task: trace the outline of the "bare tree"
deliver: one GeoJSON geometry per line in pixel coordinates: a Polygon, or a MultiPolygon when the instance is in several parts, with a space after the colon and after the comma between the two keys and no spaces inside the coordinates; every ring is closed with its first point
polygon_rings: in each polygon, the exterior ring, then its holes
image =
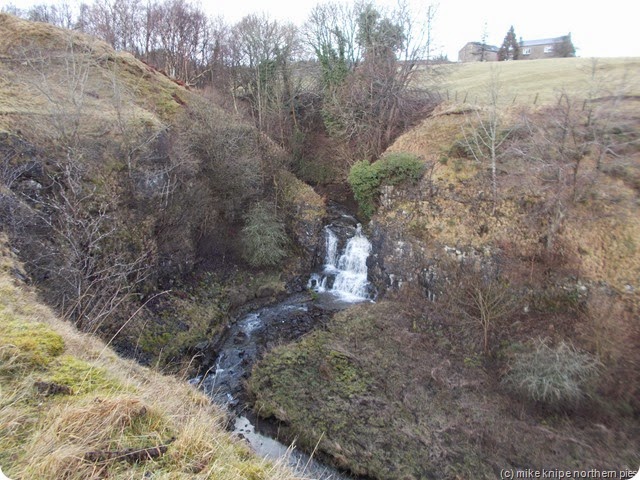
{"type": "Polygon", "coordinates": [[[267,131],[270,125],[274,123],[282,130],[285,119],[281,115],[289,116],[289,107],[295,94],[291,64],[299,45],[297,30],[292,24],[282,24],[264,15],[251,15],[244,17],[232,30],[233,46],[233,63],[235,75],[236,90],[241,89],[241,95],[249,99],[256,126],[262,131],[267,131]]]}
{"type": "Polygon", "coordinates": [[[57,296],[55,303],[65,317],[77,324],[83,331],[95,331],[127,301],[149,274],[148,257],[152,247],[132,255],[123,243],[119,245],[121,228],[116,216],[110,211],[115,207],[107,198],[101,199],[94,188],[88,189],[79,164],[65,162],[51,177],[54,194],[40,202],[41,212],[40,217],[48,227],[58,243],[57,260],[52,263],[57,268],[46,273],[51,281],[56,283],[57,296]]]}
{"type": "Polygon", "coordinates": [[[188,84],[193,83],[198,75],[202,62],[208,59],[207,53],[210,43],[208,18],[202,10],[189,4],[184,0],[168,0],[162,7],[161,19],[158,31],[159,47],[164,58],[163,67],[168,75],[182,80],[188,84]]]}
{"type": "Polygon", "coordinates": [[[495,278],[489,278],[467,283],[460,295],[459,300],[463,315],[481,325],[483,350],[485,355],[489,354],[491,347],[490,342],[499,323],[513,313],[515,306],[512,292],[505,281],[495,278]]]}
{"type": "Polygon", "coordinates": [[[83,24],[84,30],[101,38],[111,45],[115,49],[120,50],[137,51],[140,44],[139,35],[142,24],[142,8],[139,0],[94,0],[85,13],[83,24]]]}
{"type": "Polygon", "coordinates": [[[30,71],[30,75],[26,76],[32,88],[42,95],[46,102],[47,113],[50,117],[52,128],[39,130],[39,132],[55,138],[56,143],[64,148],[71,157],[80,145],[87,98],[86,89],[90,74],[98,57],[94,52],[92,43],[77,44],[74,40],[74,34],[70,32],[66,36],[66,43],[61,50],[53,50],[28,42],[13,47],[14,53],[30,71]]]}
{"type": "Polygon", "coordinates": [[[500,102],[501,86],[497,69],[491,69],[491,79],[487,86],[488,103],[486,110],[474,109],[472,118],[467,114],[465,126],[462,130],[465,145],[476,161],[480,163],[488,163],[491,174],[491,185],[494,213],[498,200],[498,188],[497,165],[504,151],[503,147],[515,127],[506,123],[503,108],[500,102]]]}
{"type": "MultiPolygon", "coordinates": [[[[102,139],[105,120],[99,121],[87,113],[88,92],[102,76],[97,73],[101,58],[88,44],[77,42],[76,33],[68,32],[66,48],[47,50],[28,44],[14,47],[29,70],[32,86],[45,99],[45,124],[32,118],[22,133],[37,143],[48,146],[50,158],[41,175],[47,178],[46,186],[39,195],[25,198],[26,203],[35,207],[30,210],[37,227],[33,233],[42,245],[26,262],[47,285],[51,302],[68,318],[85,330],[94,330],[103,326],[104,322],[121,312],[124,305],[149,274],[154,248],[143,236],[128,235],[132,229],[125,226],[123,215],[117,213],[122,202],[120,187],[101,168],[103,155],[113,155],[112,146],[108,139],[102,139]]],[[[144,146],[145,139],[130,142],[129,156],[138,155],[144,146]]],[[[118,115],[119,121],[124,123],[124,116],[118,115]]],[[[118,95],[114,90],[114,101],[118,95]]]]}
{"type": "Polygon", "coordinates": [[[26,14],[26,18],[32,21],[44,22],[49,23],[62,28],[70,29],[74,27],[75,23],[75,18],[72,6],[65,1],[63,1],[57,4],[40,4],[34,5],[27,10],[26,14]]]}
{"type": "MultiPolygon", "coordinates": [[[[333,30],[327,30],[318,26],[319,21],[330,14],[326,10],[316,9],[309,23],[309,38],[323,69],[324,81],[323,115],[328,131],[351,145],[358,158],[376,158],[398,133],[415,119],[424,104],[429,102],[425,94],[413,80],[418,61],[428,57],[430,30],[416,23],[415,16],[406,3],[401,2],[395,9],[388,11],[380,10],[371,4],[357,3],[352,14],[356,19],[354,48],[350,48],[352,25],[342,20],[340,10],[333,13],[333,30]],[[358,52],[358,58],[349,58],[347,52],[358,52]]],[[[434,19],[435,8],[430,8],[429,24],[434,19]]]]}
{"type": "Polygon", "coordinates": [[[483,62],[487,61],[487,52],[489,51],[489,47],[487,43],[488,37],[488,29],[487,22],[485,21],[482,32],[481,36],[480,53],[480,61],[483,62]]]}
{"type": "Polygon", "coordinates": [[[625,99],[631,92],[629,77],[632,73],[625,71],[622,79],[612,80],[599,72],[599,59],[592,59],[589,74],[587,96],[583,106],[586,117],[584,121],[586,130],[596,159],[596,168],[600,171],[605,170],[606,160],[622,160],[622,152],[630,146],[639,142],[637,136],[633,135],[628,126],[625,125],[623,103],[625,99]]]}
{"type": "Polygon", "coordinates": [[[347,74],[352,71],[362,59],[362,51],[357,39],[358,26],[357,22],[358,14],[357,6],[352,6],[342,3],[325,3],[314,7],[303,29],[304,40],[313,52],[320,65],[322,74],[322,87],[327,90],[337,86],[343,82],[347,74]]]}

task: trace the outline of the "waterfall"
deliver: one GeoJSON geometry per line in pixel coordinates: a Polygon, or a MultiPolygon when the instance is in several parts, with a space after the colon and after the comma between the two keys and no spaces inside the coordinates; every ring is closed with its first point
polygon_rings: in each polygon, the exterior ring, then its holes
{"type": "Polygon", "coordinates": [[[329,227],[325,227],[325,248],[326,252],[325,259],[325,269],[330,268],[335,268],[337,265],[337,257],[338,237],[329,227]]]}
{"type": "Polygon", "coordinates": [[[361,226],[359,223],[354,234],[347,242],[341,254],[338,258],[338,237],[330,226],[325,227],[325,256],[322,274],[316,273],[311,275],[308,286],[318,292],[332,292],[344,300],[353,302],[365,300],[369,297],[369,283],[367,277],[368,271],[366,262],[372,247],[370,242],[362,232],[361,226]]]}

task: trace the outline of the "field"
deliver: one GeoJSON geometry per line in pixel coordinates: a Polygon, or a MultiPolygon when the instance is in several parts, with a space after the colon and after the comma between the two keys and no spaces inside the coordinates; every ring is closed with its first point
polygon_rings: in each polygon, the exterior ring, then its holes
{"type": "MultiPolygon", "coordinates": [[[[469,63],[437,66],[435,71],[438,75],[436,88],[445,100],[467,103],[486,103],[494,78],[497,79],[500,101],[505,104],[513,103],[531,105],[549,104],[555,101],[561,93],[588,98],[596,98],[613,95],[640,96],[640,58],[560,58],[541,60],[506,62],[469,63]]],[[[422,81],[428,80],[423,76],[422,81]]]]}

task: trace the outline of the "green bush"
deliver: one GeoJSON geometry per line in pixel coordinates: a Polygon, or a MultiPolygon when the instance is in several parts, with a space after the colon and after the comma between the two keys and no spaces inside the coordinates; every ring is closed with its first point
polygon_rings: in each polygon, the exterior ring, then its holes
{"type": "Polygon", "coordinates": [[[351,167],[348,179],[349,183],[360,208],[362,214],[368,218],[374,213],[376,200],[380,192],[380,185],[396,185],[406,182],[418,183],[424,173],[426,165],[416,156],[408,153],[399,152],[386,155],[379,160],[371,164],[366,161],[359,161],[351,167]]]}
{"type": "Polygon", "coordinates": [[[380,179],[374,165],[364,160],[353,165],[350,170],[348,180],[362,214],[368,218],[373,214],[375,207],[375,201],[379,193],[380,179]]]}
{"type": "Polygon", "coordinates": [[[517,354],[510,365],[510,370],[503,380],[505,384],[524,397],[553,407],[574,406],[584,399],[587,394],[589,387],[595,379],[599,371],[600,363],[594,355],[577,350],[574,346],[563,341],[553,348],[542,338],[534,342],[530,351],[517,354]]]}
{"type": "Polygon", "coordinates": [[[269,207],[263,203],[256,203],[249,211],[245,218],[245,225],[242,231],[242,244],[244,257],[251,266],[258,267],[277,266],[286,256],[286,247],[288,243],[288,239],[283,225],[269,207]]]}
{"type": "Polygon", "coordinates": [[[417,183],[422,177],[425,170],[425,164],[420,158],[412,154],[401,152],[388,154],[373,164],[379,173],[381,184],[388,185],[395,185],[406,182],[417,183]]]}

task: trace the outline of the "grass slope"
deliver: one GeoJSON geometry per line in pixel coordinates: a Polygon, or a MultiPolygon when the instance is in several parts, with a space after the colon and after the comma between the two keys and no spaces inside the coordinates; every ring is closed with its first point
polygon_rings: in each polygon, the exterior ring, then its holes
{"type": "Polygon", "coordinates": [[[245,444],[231,437],[224,429],[225,417],[205,396],[176,378],[165,376],[119,357],[104,343],[91,336],[81,334],[39,303],[31,290],[13,279],[21,268],[7,248],[6,237],[0,238],[0,446],[0,468],[11,479],[40,479],[145,478],[226,479],[230,480],[291,479],[292,475],[283,468],[256,458],[245,444]],[[122,458],[103,458],[106,452],[123,452],[157,447],[167,445],[165,454],[153,459],[129,462],[122,458]]]}
{"type": "Polygon", "coordinates": [[[490,374],[475,359],[450,355],[451,346],[443,331],[420,332],[411,317],[410,306],[385,301],[375,304],[364,304],[339,313],[324,331],[313,332],[299,343],[274,350],[258,365],[249,381],[256,400],[256,411],[262,415],[275,417],[290,427],[282,429],[301,445],[331,455],[340,466],[377,479],[497,479],[502,468],[535,468],[546,466],[562,469],[635,469],[638,462],[638,426],[631,423],[614,431],[610,425],[595,424],[586,419],[574,420],[563,415],[549,414],[542,423],[505,392],[501,392],[490,374]]]}
{"type": "Polygon", "coordinates": [[[562,92],[587,98],[592,91],[595,96],[601,96],[603,87],[610,91],[609,95],[622,93],[626,95],[640,95],[640,58],[560,58],[526,61],[504,62],[477,62],[438,66],[436,72],[442,82],[438,89],[446,100],[484,105],[488,100],[488,87],[492,82],[493,75],[496,75],[501,86],[501,97],[504,104],[541,105],[556,102],[558,95],[562,92]]]}
{"type": "Polygon", "coordinates": [[[140,123],[152,126],[169,119],[189,95],[188,91],[161,73],[139,61],[127,52],[116,52],[104,42],[77,32],[61,29],[45,23],[26,21],[5,13],[0,13],[0,130],[9,131],[37,117],[44,117],[44,121],[57,122],[57,116],[81,115],[83,131],[92,132],[102,124],[111,125],[117,121],[129,123],[140,123]]]}

